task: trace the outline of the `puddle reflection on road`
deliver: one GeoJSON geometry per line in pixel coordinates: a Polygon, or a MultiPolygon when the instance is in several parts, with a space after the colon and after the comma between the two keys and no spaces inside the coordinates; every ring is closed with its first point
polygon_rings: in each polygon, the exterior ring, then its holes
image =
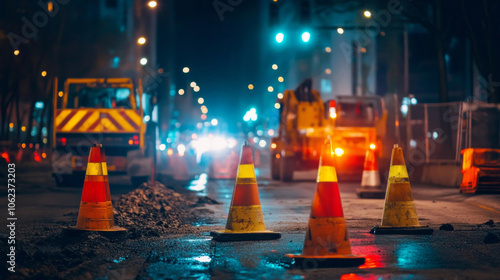
{"type": "MultiPolygon", "coordinates": [[[[395,245],[389,250],[384,250],[378,245],[353,246],[354,252],[364,254],[366,258],[366,263],[358,267],[325,269],[298,269],[293,266],[290,259],[285,257],[282,251],[291,251],[293,245],[285,244],[274,244],[278,249],[269,250],[267,246],[261,242],[250,243],[214,244],[210,238],[196,238],[190,237],[170,241],[183,248],[177,256],[167,255],[161,256],[156,262],[149,265],[148,274],[154,278],[166,275],[173,278],[208,279],[214,276],[232,276],[239,275],[245,278],[270,278],[303,279],[317,274],[326,275],[330,272],[343,280],[353,280],[361,279],[368,280],[384,278],[384,275],[374,273],[376,268],[419,269],[432,268],[428,264],[432,262],[433,251],[412,239],[398,238],[399,239],[390,238],[395,245]],[[426,259],[425,264],[420,261],[426,259]]],[[[372,238],[353,239],[355,244],[363,240],[371,239],[371,243],[376,241],[372,238]]],[[[386,243],[388,237],[384,237],[386,243]]]]}
{"type": "Polygon", "coordinates": [[[204,194],[208,180],[208,177],[206,173],[203,173],[199,175],[199,177],[195,180],[191,181],[188,187],[187,188],[192,191],[199,192],[196,194],[205,196],[207,194],[204,194]]]}

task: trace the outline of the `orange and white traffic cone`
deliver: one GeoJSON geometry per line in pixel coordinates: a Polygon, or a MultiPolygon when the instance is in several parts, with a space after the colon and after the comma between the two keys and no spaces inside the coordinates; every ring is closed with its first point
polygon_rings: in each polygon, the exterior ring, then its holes
{"type": "Polygon", "coordinates": [[[357,266],[365,263],[365,257],[352,254],[346,223],[343,212],[335,167],[331,140],[328,138],[323,146],[317,178],[317,186],[314,198],[312,203],[312,207],[302,253],[298,255],[289,254],[285,256],[295,259],[295,264],[303,268],[329,267],[350,266],[357,266]]]}
{"type": "Polygon", "coordinates": [[[252,156],[251,148],[247,141],[242,146],[240,160],[237,175],[227,222],[225,230],[221,231],[211,232],[214,240],[219,241],[238,241],[261,240],[271,240],[281,238],[281,233],[273,232],[265,229],[265,225],[259,195],[252,156]]]}
{"type": "Polygon", "coordinates": [[[375,226],[370,233],[379,234],[432,234],[434,230],[428,227],[420,225],[413,201],[409,179],[402,150],[396,143],[392,151],[391,161],[383,214],[381,226],[375,226]]]}
{"type": "Polygon", "coordinates": [[[369,149],[366,153],[363,171],[362,175],[361,188],[355,190],[357,194],[361,198],[385,198],[385,191],[381,187],[380,176],[378,168],[378,162],[377,157],[374,149],[369,149]]]}
{"type": "Polygon", "coordinates": [[[68,230],[75,231],[86,231],[109,232],[125,233],[126,229],[114,225],[113,210],[110,196],[110,192],[107,168],[104,152],[100,144],[90,148],[89,159],[87,165],[78,218],[76,227],[67,228],[68,230]]]}

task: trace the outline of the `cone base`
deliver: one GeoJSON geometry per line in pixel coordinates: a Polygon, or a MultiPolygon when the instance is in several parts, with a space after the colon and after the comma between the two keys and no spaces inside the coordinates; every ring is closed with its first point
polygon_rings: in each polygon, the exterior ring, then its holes
{"type": "Polygon", "coordinates": [[[86,234],[97,233],[105,237],[112,239],[122,238],[126,236],[127,232],[126,228],[122,228],[117,226],[113,226],[112,228],[108,229],[97,230],[93,230],[77,229],[76,227],[72,227],[64,228],[62,232],[64,236],[71,237],[79,237],[86,234]]]}
{"type": "Polygon", "coordinates": [[[394,227],[374,226],[370,232],[370,233],[375,234],[389,234],[410,235],[429,235],[433,234],[433,229],[428,227],[429,226],[409,227],[394,227]]]}
{"type": "Polygon", "coordinates": [[[210,233],[213,238],[213,240],[221,242],[236,241],[246,241],[269,240],[273,240],[281,238],[281,233],[277,232],[269,231],[247,232],[233,232],[219,231],[215,231],[210,233]]]}
{"type": "Polygon", "coordinates": [[[288,254],[286,256],[294,259],[295,263],[294,265],[303,269],[325,268],[330,267],[348,267],[357,266],[361,265],[365,263],[365,257],[357,255],[337,255],[315,256],[309,256],[288,254]]]}
{"type": "Polygon", "coordinates": [[[364,188],[363,187],[361,188],[356,189],[356,192],[359,198],[378,198],[382,199],[385,198],[385,190],[383,190],[379,188],[374,187],[364,188]]]}

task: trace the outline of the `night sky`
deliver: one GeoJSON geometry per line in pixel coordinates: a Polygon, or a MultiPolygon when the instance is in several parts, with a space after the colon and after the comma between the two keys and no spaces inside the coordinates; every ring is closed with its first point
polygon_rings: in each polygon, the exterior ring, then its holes
{"type": "MultiPolygon", "coordinates": [[[[202,96],[209,110],[209,117],[239,118],[243,116],[244,110],[250,105],[257,105],[258,90],[250,92],[247,88],[249,83],[258,84],[261,35],[259,31],[262,21],[258,1],[244,1],[230,12],[224,12],[224,21],[221,21],[213,5],[211,0],[196,0],[194,1],[175,1],[175,37],[174,64],[176,84],[176,89],[185,88],[188,81],[194,81],[200,86],[201,90],[193,96],[202,96]],[[184,66],[190,67],[190,73],[187,75],[181,72],[184,66]],[[230,109],[233,114],[227,114],[230,109]]],[[[168,44],[168,30],[162,27],[168,20],[168,11],[166,7],[162,7],[159,16],[158,41],[158,56],[160,65],[166,65],[168,61],[167,54],[164,47],[168,44]]]]}

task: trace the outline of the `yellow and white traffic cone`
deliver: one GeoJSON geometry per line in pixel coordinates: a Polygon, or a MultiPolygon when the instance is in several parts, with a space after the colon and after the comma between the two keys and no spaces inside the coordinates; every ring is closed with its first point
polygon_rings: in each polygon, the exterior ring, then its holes
{"type": "Polygon", "coordinates": [[[281,238],[281,233],[269,231],[265,229],[264,219],[260,201],[257,183],[254,168],[251,149],[247,142],[242,146],[240,161],[238,168],[237,176],[227,222],[225,230],[212,232],[211,235],[215,241],[239,241],[262,240],[271,240],[281,238]]]}
{"type": "Polygon", "coordinates": [[[434,230],[426,226],[420,226],[413,200],[409,178],[402,150],[396,143],[392,151],[391,162],[388,181],[382,222],[380,226],[375,226],[370,233],[379,234],[432,234],[434,230]]]}

